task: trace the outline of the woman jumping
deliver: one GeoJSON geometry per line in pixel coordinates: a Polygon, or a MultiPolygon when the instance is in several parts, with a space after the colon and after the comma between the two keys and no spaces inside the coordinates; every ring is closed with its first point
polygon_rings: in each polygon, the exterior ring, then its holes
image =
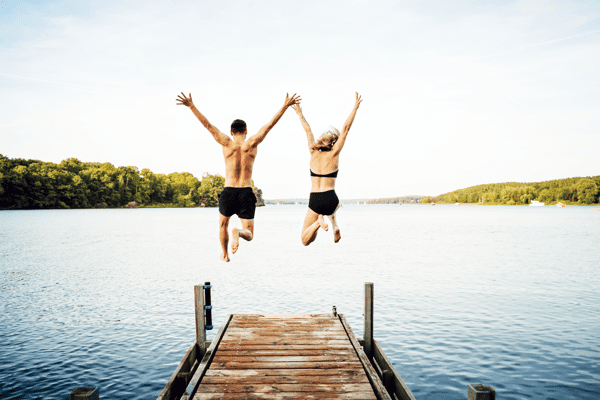
{"type": "Polygon", "coordinates": [[[327,131],[316,142],[309,125],[303,116],[301,107],[297,104],[292,106],[298,115],[307,135],[309,150],[311,154],[310,165],[310,171],[312,186],[310,195],[309,204],[302,231],[302,242],[306,247],[315,240],[319,227],[328,230],[328,226],[325,222],[323,216],[327,216],[330,220],[333,228],[335,243],[339,242],[341,235],[340,229],[337,224],[335,213],[341,205],[335,191],[335,185],[339,164],[339,156],[362,99],[356,92],[355,104],[351,113],[344,124],[341,134],[337,129],[332,127],[327,131]]]}

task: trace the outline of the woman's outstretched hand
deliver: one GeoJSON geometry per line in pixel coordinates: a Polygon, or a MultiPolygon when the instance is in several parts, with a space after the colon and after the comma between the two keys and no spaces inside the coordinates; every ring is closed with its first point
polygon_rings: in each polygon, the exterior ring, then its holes
{"type": "Polygon", "coordinates": [[[302,111],[301,107],[299,103],[298,103],[291,106],[296,113],[300,116],[302,115],[302,111]]]}
{"type": "Polygon", "coordinates": [[[362,101],[362,97],[356,92],[355,91],[356,96],[355,103],[355,108],[358,108],[360,104],[362,101]]]}
{"type": "Polygon", "coordinates": [[[182,91],[180,95],[178,95],[177,100],[178,101],[177,105],[184,105],[188,107],[192,107],[194,105],[192,99],[191,92],[187,98],[183,92],[182,91]]]}

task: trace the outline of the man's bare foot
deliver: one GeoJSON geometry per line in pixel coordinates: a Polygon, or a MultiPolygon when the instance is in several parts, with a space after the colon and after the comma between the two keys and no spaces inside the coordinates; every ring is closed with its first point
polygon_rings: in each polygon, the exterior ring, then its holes
{"type": "Polygon", "coordinates": [[[323,216],[324,215],[319,215],[318,218],[318,222],[320,226],[323,230],[328,231],[328,226],[325,222],[323,216]]]}
{"type": "Polygon", "coordinates": [[[220,257],[221,260],[226,262],[230,262],[230,257],[229,259],[228,254],[224,253],[225,254],[221,254],[220,257]]]}
{"type": "Polygon", "coordinates": [[[337,243],[340,241],[341,237],[341,232],[339,228],[335,228],[334,231],[334,242],[337,243]]]}
{"type": "Polygon", "coordinates": [[[235,254],[237,251],[239,247],[239,233],[237,228],[233,228],[232,231],[232,237],[231,248],[232,254],[235,254]]]}

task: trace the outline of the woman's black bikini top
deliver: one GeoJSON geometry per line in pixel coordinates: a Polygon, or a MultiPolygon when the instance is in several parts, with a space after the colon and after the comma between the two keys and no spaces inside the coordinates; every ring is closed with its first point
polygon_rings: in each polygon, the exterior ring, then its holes
{"type": "Polygon", "coordinates": [[[310,171],[310,175],[312,176],[321,177],[332,178],[336,178],[339,171],[339,170],[333,172],[325,175],[317,174],[312,171],[312,168],[310,171]]]}

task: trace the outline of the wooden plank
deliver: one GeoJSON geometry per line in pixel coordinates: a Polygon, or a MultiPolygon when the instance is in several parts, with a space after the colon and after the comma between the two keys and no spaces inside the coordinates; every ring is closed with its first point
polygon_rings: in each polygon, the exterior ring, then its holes
{"type": "Polygon", "coordinates": [[[313,393],[318,392],[339,393],[366,392],[371,390],[370,384],[368,383],[354,383],[330,385],[324,384],[261,384],[245,384],[239,385],[234,384],[222,385],[211,385],[202,384],[198,389],[197,393],[271,393],[296,392],[306,392],[313,393]]]}
{"type": "Polygon", "coordinates": [[[237,362],[215,363],[211,364],[211,369],[287,369],[285,368],[294,369],[319,369],[342,368],[350,368],[360,366],[362,365],[359,361],[353,361],[349,362],[298,362],[294,363],[282,362],[237,362]]]}
{"type": "Polygon", "coordinates": [[[236,328],[233,332],[230,332],[228,336],[243,336],[241,337],[250,336],[283,336],[281,335],[290,336],[312,336],[316,335],[333,336],[345,336],[345,333],[343,329],[330,330],[320,329],[294,329],[266,328],[253,330],[236,328]]]}
{"type": "MultiPolygon", "coordinates": [[[[243,343],[239,343],[239,346],[235,346],[231,343],[219,346],[219,350],[230,351],[244,351],[267,350],[326,350],[346,350],[350,349],[353,351],[352,345],[347,341],[335,344],[325,343],[319,343],[315,344],[313,343],[291,344],[268,344],[270,343],[263,344],[255,343],[251,344],[243,343]]],[[[236,341],[234,344],[238,344],[236,341]]]]}
{"type": "Polygon", "coordinates": [[[295,320],[299,321],[303,319],[315,320],[324,319],[331,319],[331,316],[328,314],[235,314],[235,320],[265,320],[263,319],[272,320],[284,320],[286,321],[295,320]]]}
{"type": "Polygon", "coordinates": [[[275,334],[273,333],[288,332],[292,333],[297,332],[336,332],[343,331],[340,326],[332,325],[274,325],[252,326],[239,325],[234,327],[230,327],[232,333],[251,333],[255,334],[268,333],[275,334]]]}
{"type": "MultiPolygon", "coordinates": [[[[277,345],[297,345],[301,344],[314,345],[318,344],[331,346],[347,344],[348,340],[336,339],[327,339],[310,337],[290,338],[258,338],[250,340],[244,340],[243,345],[262,345],[266,344],[277,345]]],[[[240,339],[230,339],[228,338],[223,340],[223,344],[228,346],[240,344],[240,339]]]]}
{"type": "Polygon", "coordinates": [[[219,370],[209,369],[205,376],[220,376],[224,377],[231,376],[259,377],[266,376],[272,377],[283,376],[293,377],[304,376],[337,376],[342,377],[346,376],[355,377],[360,376],[367,377],[362,368],[344,369],[317,369],[311,370],[301,369],[297,370],[291,369],[272,369],[250,370],[219,370]]]}
{"type": "Polygon", "coordinates": [[[207,350],[201,362],[189,383],[185,394],[181,398],[181,400],[188,400],[194,397],[198,384],[206,372],[210,365],[215,351],[219,344],[223,336],[232,317],[232,314],[228,315],[213,339],[210,346],[207,350]]]}
{"type": "Polygon", "coordinates": [[[342,327],[334,325],[324,325],[320,326],[314,325],[292,326],[287,325],[285,326],[276,325],[268,326],[255,326],[251,327],[241,326],[235,327],[230,326],[227,330],[231,333],[251,333],[258,334],[262,333],[277,334],[281,332],[292,332],[290,333],[299,332],[345,332],[342,327]]]}
{"type": "Polygon", "coordinates": [[[245,341],[252,340],[273,340],[277,339],[304,340],[320,339],[327,340],[344,340],[347,336],[342,333],[323,332],[325,333],[318,332],[308,333],[303,332],[291,333],[283,333],[276,335],[266,333],[262,334],[246,333],[248,334],[240,333],[235,333],[231,335],[228,335],[227,340],[241,340],[245,341]]]}
{"type": "Polygon", "coordinates": [[[369,392],[360,392],[337,394],[322,392],[311,393],[301,392],[273,393],[200,393],[195,396],[193,400],[214,400],[218,399],[227,400],[247,400],[266,399],[271,400],[276,399],[301,400],[339,399],[358,400],[375,400],[376,398],[371,389],[369,392]]]}
{"type": "Polygon", "coordinates": [[[264,318],[250,319],[237,319],[231,322],[237,325],[243,324],[254,325],[282,325],[295,326],[318,325],[335,325],[335,321],[332,316],[328,315],[321,318],[293,319],[268,319],[264,318]]]}
{"type": "Polygon", "coordinates": [[[391,372],[392,376],[391,389],[395,394],[399,400],[415,400],[415,398],[408,387],[394,367],[392,363],[387,356],[386,356],[378,342],[374,339],[374,357],[376,361],[380,367],[383,371],[388,370],[391,372]]]}
{"type": "Polygon", "coordinates": [[[301,355],[297,356],[285,355],[249,356],[227,356],[220,355],[218,351],[213,360],[214,363],[245,362],[245,363],[254,362],[286,362],[290,363],[303,362],[348,362],[356,359],[356,354],[340,355],[335,354],[331,355],[317,355],[311,356],[301,355]]]}
{"type": "Polygon", "coordinates": [[[260,350],[221,350],[217,349],[215,357],[226,356],[299,356],[315,356],[338,355],[342,355],[346,356],[356,354],[349,349],[347,350],[333,350],[329,348],[323,348],[325,349],[313,350],[272,349],[260,350]]]}
{"type": "MultiPolygon", "coordinates": [[[[343,383],[365,383],[370,384],[368,379],[365,374],[345,375],[306,375],[301,373],[306,371],[300,370],[297,375],[281,374],[283,375],[248,375],[244,374],[236,375],[218,376],[205,374],[201,385],[252,384],[308,384],[312,383],[327,384],[333,385],[343,383]]],[[[238,370],[241,372],[247,372],[243,370],[238,370]]]]}
{"type": "Polygon", "coordinates": [[[236,322],[261,323],[269,323],[284,322],[292,324],[295,323],[316,323],[329,322],[332,318],[332,316],[327,314],[320,314],[303,318],[296,318],[274,317],[269,317],[257,315],[258,316],[236,314],[240,316],[233,321],[236,322]]]}
{"type": "Polygon", "coordinates": [[[179,397],[183,392],[187,384],[186,378],[180,374],[190,372],[191,368],[196,360],[197,354],[197,345],[195,342],[185,354],[182,360],[158,397],[157,400],[171,400],[179,397]]]}
{"type": "Polygon", "coordinates": [[[291,330],[305,330],[330,329],[337,328],[336,324],[329,323],[315,324],[311,324],[307,323],[301,324],[287,324],[283,323],[271,324],[252,324],[238,323],[232,326],[232,328],[239,329],[259,329],[266,330],[274,329],[291,330]]]}
{"type": "Polygon", "coordinates": [[[293,320],[282,318],[238,318],[233,321],[235,325],[245,324],[254,325],[280,325],[282,324],[292,326],[315,325],[329,325],[335,322],[330,315],[326,315],[319,317],[314,317],[303,319],[297,319],[293,320]]]}
{"type": "Polygon", "coordinates": [[[343,314],[339,314],[340,321],[346,330],[349,338],[359,358],[370,381],[378,400],[392,400],[379,377],[360,346],[343,314]]]}

